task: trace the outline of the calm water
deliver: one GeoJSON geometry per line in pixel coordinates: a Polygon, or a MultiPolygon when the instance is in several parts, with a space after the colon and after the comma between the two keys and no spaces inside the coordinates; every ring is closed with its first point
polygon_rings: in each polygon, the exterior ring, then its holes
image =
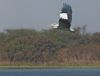
{"type": "Polygon", "coordinates": [[[14,69],[12,70],[0,70],[0,76],[100,76],[100,69],[95,69],[97,68],[93,69],[78,69],[74,68],[76,69],[32,69],[28,70],[30,69],[27,70],[23,69],[25,70],[21,69],[23,70],[19,69],[21,70],[14,69]]]}

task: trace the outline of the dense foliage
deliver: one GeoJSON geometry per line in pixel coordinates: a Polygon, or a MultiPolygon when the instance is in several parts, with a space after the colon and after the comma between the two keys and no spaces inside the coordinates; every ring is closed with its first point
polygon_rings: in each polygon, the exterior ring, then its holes
{"type": "Polygon", "coordinates": [[[59,30],[45,30],[39,31],[28,29],[7,29],[6,31],[2,32],[0,32],[0,63],[6,62],[7,63],[15,63],[13,64],[21,63],[21,64],[23,63],[28,64],[26,63],[37,64],[76,64],[82,64],[93,63],[98,62],[99,64],[100,58],[100,35],[99,31],[98,33],[88,34],[90,33],[83,34],[82,35],[78,29],[76,32],[63,31],[59,30]]]}

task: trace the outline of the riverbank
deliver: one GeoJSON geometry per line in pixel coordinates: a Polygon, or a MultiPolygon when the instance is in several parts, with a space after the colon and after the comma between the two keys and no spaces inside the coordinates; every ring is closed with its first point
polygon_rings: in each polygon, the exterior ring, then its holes
{"type": "Polygon", "coordinates": [[[0,64],[0,69],[62,69],[66,68],[64,69],[69,68],[100,68],[100,64],[96,65],[91,64],[85,65],[87,64],[81,65],[74,64],[72,65],[35,65],[29,64],[31,65],[22,64],[18,64],[16,65],[12,64],[14,65],[6,64],[4,65],[3,63],[1,66],[0,64]]]}
{"type": "Polygon", "coordinates": [[[28,29],[21,29],[9,30],[9,29],[4,32],[0,32],[0,67],[3,68],[40,68],[59,68],[76,67],[95,67],[99,67],[100,65],[100,32],[91,34],[85,33],[87,34],[81,34],[80,31],[77,30],[77,31],[73,33],[68,31],[63,31],[63,32],[56,30],[43,30],[39,31],[28,29]]]}

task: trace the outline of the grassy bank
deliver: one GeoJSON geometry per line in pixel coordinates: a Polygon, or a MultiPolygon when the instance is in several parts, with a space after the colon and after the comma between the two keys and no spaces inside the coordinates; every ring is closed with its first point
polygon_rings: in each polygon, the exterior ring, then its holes
{"type": "Polygon", "coordinates": [[[83,67],[87,66],[86,67],[90,66],[89,67],[95,66],[99,67],[100,61],[100,34],[99,32],[95,33],[83,33],[82,35],[78,29],[75,33],[67,31],[51,30],[45,30],[39,31],[28,29],[14,29],[16,30],[11,29],[3,32],[0,32],[0,68],[11,68],[9,67],[16,68],[42,68],[63,67],[83,67]],[[36,64],[38,65],[33,65],[36,64]]]}
{"type": "Polygon", "coordinates": [[[2,66],[1,64],[0,69],[61,69],[74,68],[100,68],[100,64],[96,65],[90,65],[92,64],[86,65],[74,65],[76,64],[70,65],[23,65],[19,64],[21,65],[4,65],[2,66]]]}
{"type": "Polygon", "coordinates": [[[73,64],[75,63],[67,64],[39,64],[25,63],[17,63],[11,64],[13,63],[5,62],[7,63],[0,64],[0,69],[62,69],[75,68],[100,68],[100,64],[75,64],[77,63],[73,64]]]}

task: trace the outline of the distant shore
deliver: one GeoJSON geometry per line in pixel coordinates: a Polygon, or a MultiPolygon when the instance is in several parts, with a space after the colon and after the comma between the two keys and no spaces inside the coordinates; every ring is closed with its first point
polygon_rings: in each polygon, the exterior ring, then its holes
{"type": "Polygon", "coordinates": [[[70,68],[77,67],[81,68],[92,67],[100,67],[100,32],[95,33],[91,34],[90,33],[86,33],[86,31],[81,32],[79,28],[75,28],[77,29],[74,33],[67,31],[61,31],[52,29],[50,30],[44,30],[38,31],[30,29],[8,29],[4,32],[0,32],[0,68],[3,69],[14,69],[25,68],[29,69],[48,68],[70,68]]]}

